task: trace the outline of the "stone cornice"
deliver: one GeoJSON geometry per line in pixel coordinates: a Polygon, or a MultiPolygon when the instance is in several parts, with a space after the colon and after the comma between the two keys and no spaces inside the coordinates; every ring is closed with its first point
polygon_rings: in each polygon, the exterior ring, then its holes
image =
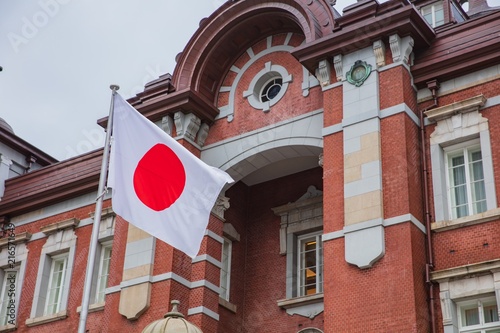
{"type": "Polygon", "coordinates": [[[429,120],[433,121],[437,121],[441,119],[448,118],[456,114],[461,113],[465,113],[474,111],[478,111],[480,107],[484,106],[486,99],[483,95],[479,95],[474,97],[470,98],[464,100],[440,107],[439,107],[426,111],[425,114],[429,120]]]}
{"type": "Polygon", "coordinates": [[[499,270],[500,268],[500,260],[492,260],[483,262],[466,265],[437,271],[431,272],[431,280],[439,282],[449,279],[463,277],[469,275],[484,273],[499,270]]]}
{"type": "Polygon", "coordinates": [[[1,238],[0,241],[0,249],[8,244],[16,244],[26,242],[30,240],[32,236],[32,234],[28,232],[21,232],[23,233],[16,234],[14,240],[9,240],[9,238],[7,237],[1,238]]]}
{"type": "Polygon", "coordinates": [[[53,223],[46,226],[40,228],[43,233],[47,235],[50,235],[59,231],[69,228],[75,228],[79,223],[81,221],[75,218],[71,218],[71,219],[53,223]]]}
{"type": "MultiPolygon", "coordinates": [[[[152,97],[146,95],[136,96],[127,100],[133,107],[147,118],[153,122],[158,121],[168,114],[172,115],[179,111],[185,114],[192,113],[203,122],[211,124],[219,113],[219,111],[214,104],[197,92],[190,89],[174,92],[168,94],[156,95],[152,97]]],[[[108,117],[98,119],[97,123],[106,129],[108,117]]]]}
{"type": "MultiPolygon", "coordinates": [[[[311,43],[308,43],[296,48],[292,53],[310,72],[314,73],[320,61],[338,54],[346,54],[370,46],[376,41],[381,39],[386,40],[391,35],[397,34],[401,37],[410,36],[414,39],[415,48],[428,47],[431,43],[435,36],[433,29],[428,25],[413,6],[401,3],[399,8],[386,8],[387,5],[373,6],[362,9],[371,11],[371,15],[366,16],[361,20],[350,19],[347,15],[341,20],[336,20],[339,24],[334,36],[327,36],[319,39],[311,43]]],[[[351,15],[357,14],[354,10],[351,15]]]]}

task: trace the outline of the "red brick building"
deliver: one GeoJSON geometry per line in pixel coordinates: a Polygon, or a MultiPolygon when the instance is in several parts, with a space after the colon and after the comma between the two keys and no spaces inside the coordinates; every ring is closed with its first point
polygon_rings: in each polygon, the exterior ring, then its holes
{"type": "MultiPolygon", "coordinates": [[[[177,60],[176,70],[146,85],[144,91],[128,102],[205,162],[228,172],[236,181],[225,189],[216,203],[198,257],[191,258],[127,223],[113,212],[109,194],[105,196],[87,332],[139,332],[170,310],[170,300],[180,300],[180,311],[205,333],[262,332],[490,332],[500,332],[500,220],[500,9],[489,7],[484,0],[472,0],[465,5],[454,0],[430,1],[362,1],[345,8],[341,16],[326,0],[229,0],[202,22],[177,60]]],[[[19,138],[4,121],[0,127],[0,214],[5,232],[0,240],[1,295],[0,332],[77,332],[102,153],[102,149],[59,162],[19,138]]]]}

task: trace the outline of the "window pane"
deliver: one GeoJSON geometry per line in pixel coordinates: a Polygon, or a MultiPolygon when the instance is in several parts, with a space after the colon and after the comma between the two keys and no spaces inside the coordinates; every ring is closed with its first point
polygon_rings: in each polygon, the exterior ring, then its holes
{"type": "Polygon", "coordinates": [[[299,296],[310,295],[322,292],[323,274],[323,268],[322,247],[320,235],[316,235],[316,236],[305,238],[299,241],[299,268],[298,272],[299,290],[299,296]]]}
{"type": "Polygon", "coordinates": [[[444,15],[443,4],[441,3],[434,5],[435,17],[434,27],[444,24],[444,15]]]}
{"type": "Polygon", "coordinates": [[[476,325],[480,323],[479,318],[479,312],[477,306],[476,308],[466,309],[464,310],[465,318],[464,317],[465,321],[464,326],[467,326],[476,325]]]}
{"type": "Polygon", "coordinates": [[[53,314],[59,311],[59,306],[66,266],[66,262],[67,258],[61,258],[59,259],[53,259],[51,277],[50,282],[48,288],[47,301],[44,315],[53,314]]]}
{"type": "Polygon", "coordinates": [[[14,289],[16,289],[17,283],[17,272],[4,272],[4,278],[2,282],[2,290],[0,290],[0,326],[7,325],[10,318],[8,315],[8,309],[9,301],[13,299],[13,297],[9,297],[9,291],[12,285],[14,289]]]}
{"type": "Polygon", "coordinates": [[[105,288],[106,290],[109,274],[109,267],[112,250],[111,246],[107,246],[102,249],[100,268],[98,278],[98,286],[95,301],[97,303],[105,301],[105,288]]]}
{"type": "Polygon", "coordinates": [[[486,194],[484,182],[484,177],[481,152],[480,150],[478,151],[473,151],[469,153],[470,165],[470,172],[471,176],[472,200],[474,212],[472,213],[480,213],[486,211],[486,194]]]}
{"type": "Polygon", "coordinates": [[[498,322],[499,320],[498,313],[498,309],[496,305],[494,304],[492,305],[488,305],[483,307],[484,317],[485,324],[486,323],[498,322]]]}
{"type": "Polygon", "coordinates": [[[222,248],[222,263],[220,279],[220,297],[224,299],[229,300],[229,295],[230,273],[230,265],[232,245],[231,241],[225,239],[222,248]]]}

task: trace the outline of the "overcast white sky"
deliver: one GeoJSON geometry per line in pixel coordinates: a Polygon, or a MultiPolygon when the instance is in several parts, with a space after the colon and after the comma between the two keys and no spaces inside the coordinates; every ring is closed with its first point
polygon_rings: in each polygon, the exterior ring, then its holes
{"type": "MultiPolygon", "coordinates": [[[[4,67],[0,75],[0,116],[13,127],[15,134],[54,157],[61,160],[101,147],[104,140],[104,130],[96,124],[97,119],[107,116],[109,111],[110,92],[109,84],[119,84],[121,96],[128,98],[143,90],[144,84],[167,72],[173,73],[176,55],[181,52],[191,36],[196,30],[201,19],[208,16],[226,1],[222,0],[150,0],[146,1],[120,0],[84,0],[28,0],[18,1],[0,0],[0,66],[4,67]]],[[[354,3],[355,0],[337,0],[336,8],[340,13],[346,4],[354,3]]],[[[500,0],[493,0],[498,4],[500,0]]]]}

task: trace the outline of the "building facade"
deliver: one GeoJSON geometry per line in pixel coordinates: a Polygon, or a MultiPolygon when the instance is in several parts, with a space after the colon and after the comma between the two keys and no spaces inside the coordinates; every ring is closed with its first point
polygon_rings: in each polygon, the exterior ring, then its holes
{"type": "MultiPolygon", "coordinates": [[[[179,310],[205,333],[262,332],[284,333],[355,332],[500,332],[500,207],[500,18],[500,9],[489,7],[485,0],[453,1],[364,0],[350,5],[340,15],[329,0],[242,0],[226,2],[201,24],[178,57],[175,71],[147,84],[143,92],[128,100],[131,105],[205,162],[229,173],[236,182],[226,187],[214,206],[199,254],[194,260],[133,226],[114,213],[109,193],[105,195],[87,326],[88,332],[139,332],[170,310],[170,300],[180,300],[179,310]]],[[[16,136],[6,123],[1,123],[1,184],[0,216],[4,232],[0,241],[1,295],[0,332],[77,332],[103,149],[58,162],[16,136]]],[[[97,121],[105,128],[106,117],[97,121]]]]}

